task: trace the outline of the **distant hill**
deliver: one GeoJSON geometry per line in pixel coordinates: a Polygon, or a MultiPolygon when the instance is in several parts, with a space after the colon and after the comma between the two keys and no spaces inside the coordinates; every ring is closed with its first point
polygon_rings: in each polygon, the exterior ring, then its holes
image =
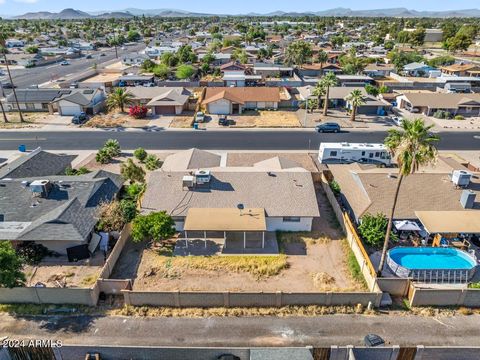
{"type": "MultiPolygon", "coordinates": [[[[275,11],[266,14],[250,13],[242,16],[265,16],[269,17],[278,16],[303,16],[307,15],[314,16],[332,16],[355,17],[428,17],[437,18],[460,17],[480,17],[480,9],[450,10],[452,11],[422,11],[412,10],[405,8],[398,8],[363,10],[355,10],[340,7],[322,11],[291,12],[275,11]]],[[[175,9],[146,9],[130,8],[118,11],[93,12],[89,13],[69,8],[58,13],[42,11],[43,12],[32,12],[13,17],[19,19],[71,19],[94,18],[127,18],[135,16],[181,17],[235,16],[232,14],[220,14],[198,13],[175,9]]]]}

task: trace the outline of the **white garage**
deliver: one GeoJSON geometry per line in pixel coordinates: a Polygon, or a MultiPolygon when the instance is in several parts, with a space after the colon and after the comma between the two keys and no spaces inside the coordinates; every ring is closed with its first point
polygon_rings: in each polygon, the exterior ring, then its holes
{"type": "Polygon", "coordinates": [[[82,111],[82,107],[78,104],[73,103],[68,101],[62,100],[63,101],[59,101],[58,106],[60,115],[65,116],[72,116],[79,115],[82,111]]]}
{"type": "Polygon", "coordinates": [[[212,102],[208,104],[208,113],[212,114],[225,115],[231,114],[231,103],[229,100],[225,99],[219,99],[219,100],[212,102]]]}

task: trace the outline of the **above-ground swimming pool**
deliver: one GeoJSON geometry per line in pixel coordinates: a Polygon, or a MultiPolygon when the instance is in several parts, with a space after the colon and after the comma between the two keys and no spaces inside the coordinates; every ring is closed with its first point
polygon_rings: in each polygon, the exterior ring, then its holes
{"type": "Polygon", "coordinates": [[[475,256],[464,251],[453,248],[431,247],[397,247],[388,252],[387,264],[391,271],[400,277],[409,277],[415,280],[429,282],[466,282],[473,276],[477,263],[475,256]]]}

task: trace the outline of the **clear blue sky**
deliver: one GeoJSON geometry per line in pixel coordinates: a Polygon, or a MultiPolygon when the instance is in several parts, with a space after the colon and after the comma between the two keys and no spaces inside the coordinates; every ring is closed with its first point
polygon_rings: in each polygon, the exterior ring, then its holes
{"type": "Polygon", "coordinates": [[[269,12],[278,10],[289,11],[318,11],[338,7],[343,7],[355,9],[373,9],[391,7],[404,7],[417,10],[446,10],[480,8],[480,0],[399,0],[395,2],[381,2],[377,0],[345,0],[338,2],[319,0],[226,0],[186,0],[182,1],[148,0],[74,0],[0,0],[0,14],[14,15],[32,11],[59,11],[65,8],[69,7],[84,11],[119,10],[131,7],[146,9],[154,9],[165,8],[186,10],[196,12],[202,12],[232,14],[254,12],[269,12]]]}

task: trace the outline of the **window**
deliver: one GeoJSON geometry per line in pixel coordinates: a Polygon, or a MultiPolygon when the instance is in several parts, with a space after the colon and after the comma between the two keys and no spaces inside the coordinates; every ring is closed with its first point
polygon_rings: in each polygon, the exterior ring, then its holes
{"type": "Polygon", "coordinates": [[[374,154],[373,153],[369,153],[369,158],[373,158],[374,154]]]}
{"type": "Polygon", "coordinates": [[[337,151],[330,151],[330,156],[337,156],[337,151]]]}
{"type": "Polygon", "coordinates": [[[299,217],[283,217],[283,222],[300,222],[301,220],[301,218],[299,217]]]}
{"type": "Polygon", "coordinates": [[[365,151],[362,151],[361,156],[365,156],[365,151]]]}
{"type": "Polygon", "coordinates": [[[376,158],[380,157],[380,153],[379,152],[375,152],[375,157],[378,157],[376,158]]]}

